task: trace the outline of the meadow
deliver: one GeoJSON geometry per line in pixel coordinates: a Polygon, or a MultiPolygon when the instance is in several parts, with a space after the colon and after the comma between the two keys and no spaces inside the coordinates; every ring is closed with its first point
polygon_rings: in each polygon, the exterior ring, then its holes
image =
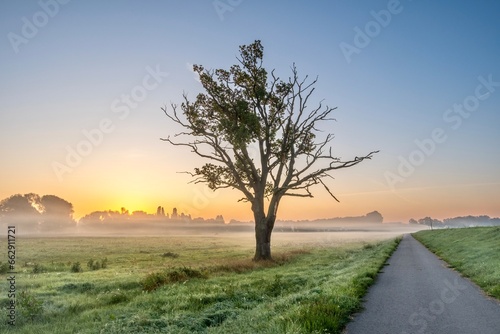
{"type": "MultiPolygon", "coordinates": [[[[17,240],[16,285],[16,324],[12,327],[6,323],[8,299],[4,288],[0,297],[3,312],[0,332],[40,333],[340,333],[353,314],[360,309],[362,297],[387,259],[397,246],[399,239],[382,234],[368,241],[359,234],[345,232],[341,238],[339,233],[276,233],[274,239],[274,262],[255,262],[251,260],[254,244],[252,233],[203,236],[119,237],[80,237],[24,238],[17,240]]],[[[4,283],[7,276],[4,272],[0,277],[4,283]]]]}
{"type": "Polygon", "coordinates": [[[486,292],[490,296],[500,299],[500,227],[477,227],[475,228],[447,229],[428,231],[421,231],[413,234],[416,239],[449,264],[449,266],[474,282],[486,292]]]}

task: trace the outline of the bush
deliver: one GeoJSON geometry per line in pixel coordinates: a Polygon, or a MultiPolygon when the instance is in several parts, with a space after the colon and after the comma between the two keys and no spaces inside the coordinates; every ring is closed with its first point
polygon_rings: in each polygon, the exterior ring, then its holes
{"type": "Polygon", "coordinates": [[[179,254],[171,252],[166,252],[162,254],[162,257],[176,258],[179,257],[179,254]]]}
{"type": "Polygon", "coordinates": [[[46,272],[47,270],[44,266],[35,263],[35,264],[32,270],[32,273],[36,274],[46,272]]]}
{"type": "Polygon", "coordinates": [[[9,271],[9,267],[8,263],[4,263],[0,262],[0,274],[5,274],[9,271]]]}
{"type": "Polygon", "coordinates": [[[107,267],[108,260],[109,259],[105,258],[100,261],[96,260],[95,262],[92,258],[87,262],[87,267],[91,270],[96,270],[103,269],[107,267]]]}
{"type": "Polygon", "coordinates": [[[166,275],[166,273],[154,272],[155,273],[151,273],[146,276],[142,283],[143,289],[144,290],[149,292],[154,290],[167,283],[168,279],[166,275]]]}
{"type": "Polygon", "coordinates": [[[43,310],[43,301],[38,298],[33,294],[26,290],[22,290],[18,295],[17,302],[19,306],[21,313],[28,318],[32,320],[41,314],[43,310]]]}
{"type": "Polygon", "coordinates": [[[107,304],[112,305],[117,304],[123,302],[129,301],[129,297],[123,292],[118,290],[114,291],[111,291],[110,296],[107,302],[107,304]]]}
{"type": "Polygon", "coordinates": [[[191,278],[205,278],[208,276],[199,270],[186,267],[172,269],[167,272],[155,272],[148,274],[142,283],[143,289],[146,291],[152,291],[168,283],[172,283],[186,281],[191,278]]]}
{"type": "Polygon", "coordinates": [[[205,274],[198,270],[186,267],[184,267],[180,268],[174,269],[167,273],[169,281],[172,282],[176,282],[185,281],[191,278],[206,278],[205,274]]]}
{"type": "Polygon", "coordinates": [[[70,271],[74,273],[78,273],[83,272],[83,268],[82,270],[80,262],[76,262],[72,264],[70,268],[70,271]]]}

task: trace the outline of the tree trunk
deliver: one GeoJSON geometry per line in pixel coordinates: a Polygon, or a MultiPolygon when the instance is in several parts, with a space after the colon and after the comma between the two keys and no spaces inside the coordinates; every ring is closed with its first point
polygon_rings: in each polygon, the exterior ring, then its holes
{"type": "Polygon", "coordinates": [[[267,217],[262,213],[260,214],[255,214],[256,218],[255,223],[255,227],[256,247],[255,254],[253,260],[255,261],[268,260],[272,260],[271,251],[271,235],[274,225],[275,217],[267,217]]]}

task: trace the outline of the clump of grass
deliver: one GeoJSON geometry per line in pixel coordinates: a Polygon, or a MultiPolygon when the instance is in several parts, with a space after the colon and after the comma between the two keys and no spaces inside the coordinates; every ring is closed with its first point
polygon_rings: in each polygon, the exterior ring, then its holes
{"type": "Polygon", "coordinates": [[[315,301],[310,303],[307,308],[302,308],[299,317],[299,321],[307,333],[337,333],[345,324],[345,320],[343,320],[346,310],[343,310],[339,304],[334,303],[332,299],[322,297],[315,301]]]}
{"type": "Polygon", "coordinates": [[[302,249],[298,250],[294,250],[286,252],[278,253],[273,256],[273,260],[263,261],[254,261],[250,259],[241,259],[229,261],[223,264],[213,266],[206,268],[206,271],[213,274],[222,273],[242,273],[258,269],[269,268],[286,264],[300,255],[306,254],[310,254],[310,251],[302,249]]]}
{"type": "Polygon", "coordinates": [[[32,270],[32,273],[36,274],[43,273],[47,271],[47,268],[37,263],[35,263],[32,270]]]}
{"type": "Polygon", "coordinates": [[[6,274],[9,270],[9,265],[8,263],[4,263],[0,262],[0,274],[6,274]]]}
{"type": "Polygon", "coordinates": [[[112,305],[129,301],[129,296],[122,291],[118,290],[112,291],[109,295],[107,302],[108,305],[112,305]]]}
{"type": "Polygon", "coordinates": [[[142,284],[143,290],[150,292],[157,289],[163,285],[170,283],[183,282],[195,278],[208,278],[207,274],[199,270],[187,267],[181,267],[162,272],[154,272],[149,274],[143,279],[142,284]]]}
{"type": "Polygon", "coordinates": [[[74,273],[78,273],[83,272],[83,270],[81,266],[80,262],[75,262],[71,264],[70,271],[74,273]]]}
{"type": "Polygon", "coordinates": [[[165,272],[152,272],[154,273],[149,273],[143,280],[141,283],[142,285],[143,290],[146,291],[150,292],[155,290],[168,282],[167,276],[165,272]]]}
{"type": "Polygon", "coordinates": [[[58,289],[62,291],[65,292],[73,292],[82,293],[91,291],[95,288],[94,284],[88,282],[84,282],[84,283],[75,284],[73,283],[69,283],[65,284],[58,289]]]}
{"type": "Polygon", "coordinates": [[[263,291],[265,294],[271,297],[277,297],[292,291],[303,288],[307,284],[307,279],[302,277],[293,277],[289,276],[284,278],[283,275],[275,275],[273,280],[265,284],[263,291]]]}
{"type": "Polygon", "coordinates": [[[179,256],[179,254],[175,253],[168,251],[170,252],[166,252],[161,255],[163,257],[174,258],[178,258],[179,256]]]}
{"type": "Polygon", "coordinates": [[[91,258],[87,263],[87,267],[91,270],[96,270],[103,269],[107,268],[108,264],[108,259],[106,258],[102,259],[101,261],[97,260],[95,260],[91,258]]]}

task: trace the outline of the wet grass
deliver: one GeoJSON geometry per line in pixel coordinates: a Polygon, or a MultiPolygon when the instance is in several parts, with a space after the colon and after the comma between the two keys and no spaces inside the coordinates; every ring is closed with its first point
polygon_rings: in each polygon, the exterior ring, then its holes
{"type": "MultiPolygon", "coordinates": [[[[18,241],[18,267],[17,284],[18,298],[24,298],[24,307],[19,302],[16,327],[12,328],[1,322],[0,332],[41,333],[340,333],[352,314],[360,309],[361,299],[388,257],[397,246],[399,240],[389,240],[367,244],[366,242],[304,244],[297,246],[292,243],[275,243],[275,261],[251,262],[253,243],[251,235],[244,239],[210,237],[78,238],[22,239],[18,241]],[[87,264],[89,260],[107,258],[107,266],[96,271],[82,264],[83,272],[70,272],[71,264],[77,262],[87,264]],[[35,264],[44,269],[33,273],[35,264]]],[[[2,308],[7,306],[7,296],[0,296],[2,308]]],[[[0,275],[0,279],[5,280],[5,275],[0,275]]]]}

